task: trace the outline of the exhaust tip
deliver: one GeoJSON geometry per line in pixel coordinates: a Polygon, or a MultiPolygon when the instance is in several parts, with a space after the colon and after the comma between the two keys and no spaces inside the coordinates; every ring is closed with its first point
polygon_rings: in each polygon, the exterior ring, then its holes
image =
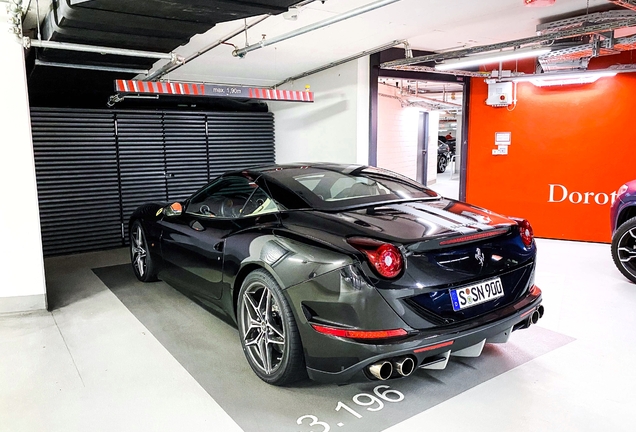
{"type": "Polygon", "coordinates": [[[380,380],[386,380],[390,378],[393,372],[393,367],[390,361],[380,361],[368,367],[369,373],[374,377],[380,380]]]}
{"type": "Polygon", "coordinates": [[[540,317],[540,312],[537,310],[535,310],[532,314],[530,318],[530,322],[533,324],[535,324],[539,321],[540,317]]]}
{"type": "Polygon", "coordinates": [[[538,310],[539,316],[541,318],[543,317],[544,313],[544,306],[542,305],[540,305],[537,310],[538,310]]]}
{"type": "Polygon", "coordinates": [[[406,377],[413,373],[415,369],[415,364],[414,360],[410,357],[405,357],[394,362],[397,373],[402,376],[406,377]]]}

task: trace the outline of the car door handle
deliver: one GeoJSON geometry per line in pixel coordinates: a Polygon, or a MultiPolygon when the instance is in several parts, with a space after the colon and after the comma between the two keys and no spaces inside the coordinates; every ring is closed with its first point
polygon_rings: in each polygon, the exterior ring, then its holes
{"type": "Polygon", "coordinates": [[[217,242],[213,247],[213,249],[219,252],[222,252],[224,247],[224,243],[222,242],[217,242]]]}

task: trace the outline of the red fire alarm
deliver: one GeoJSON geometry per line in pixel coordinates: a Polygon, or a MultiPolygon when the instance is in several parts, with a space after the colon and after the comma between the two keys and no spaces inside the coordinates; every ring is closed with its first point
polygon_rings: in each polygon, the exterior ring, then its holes
{"type": "Polygon", "coordinates": [[[556,0],[523,0],[525,6],[534,7],[540,7],[551,6],[555,4],[556,0]]]}

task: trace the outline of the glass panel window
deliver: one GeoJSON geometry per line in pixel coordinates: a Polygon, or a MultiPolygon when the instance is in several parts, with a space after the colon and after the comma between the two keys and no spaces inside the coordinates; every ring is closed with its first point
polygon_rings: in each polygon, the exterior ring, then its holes
{"type": "Polygon", "coordinates": [[[252,216],[279,211],[278,207],[274,201],[253,181],[241,176],[228,176],[219,179],[195,194],[189,201],[186,212],[194,215],[210,217],[233,218],[252,216]]]}

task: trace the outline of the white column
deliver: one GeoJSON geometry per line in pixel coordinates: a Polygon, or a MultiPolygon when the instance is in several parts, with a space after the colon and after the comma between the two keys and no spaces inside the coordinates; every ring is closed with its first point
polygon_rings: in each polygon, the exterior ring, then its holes
{"type": "Polygon", "coordinates": [[[46,294],[38,204],[25,67],[23,49],[14,36],[8,32],[9,26],[4,2],[0,7],[0,55],[2,66],[0,74],[2,81],[0,103],[0,130],[3,136],[0,142],[0,196],[2,200],[0,209],[0,313],[19,312],[46,308],[46,294]]]}

